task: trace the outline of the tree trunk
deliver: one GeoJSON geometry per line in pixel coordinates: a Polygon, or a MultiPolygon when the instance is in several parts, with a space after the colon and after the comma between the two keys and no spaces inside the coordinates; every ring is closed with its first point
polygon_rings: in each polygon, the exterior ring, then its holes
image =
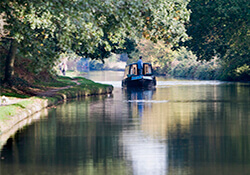
{"type": "Polygon", "coordinates": [[[11,44],[8,55],[7,56],[5,64],[5,72],[4,83],[8,84],[10,86],[14,85],[12,83],[12,78],[14,74],[14,67],[15,57],[17,50],[17,41],[13,39],[11,42],[11,44]]]}

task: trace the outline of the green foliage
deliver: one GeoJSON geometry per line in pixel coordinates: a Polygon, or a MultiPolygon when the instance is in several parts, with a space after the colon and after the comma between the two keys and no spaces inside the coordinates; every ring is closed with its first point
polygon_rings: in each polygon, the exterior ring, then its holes
{"type": "Polygon", "coordinates": [[[17,55],[22,56],[18,59],[24,58],[29,59],[29,64],[25,68],[37,74],[45,70],[49,72],[53,70],[54,64],[59,57],[60,53],[73,51],[80,56],[103,60],[109,56],[111,52],[118,53],[133,51],[133,46],[135,46],[137,38],[143,36],[154,41],[161,39],[172,45],[176,44],[180,40],[185,41],[187,37],[184,24],[188,22],[190,13],[187,9],[188,0],[152,0],[148,1],[140,0],[122,1],[114,0],[106,0],[108,1],[98,0],[94,1],[90,0],[64,0],[58,1],[50,0],[46,1],[40,0],[19,1],[13,0],[2,0],[0,4],[0,12],[1,16],[6,22],[5,28],[8,35],[1,35],[0,46],[7,50],[11,39],[18,41],[18,46],[17,55]]]}
{"type": "Polygon", "coordinates": [[[250,66],[246,64],[242,65],[244,66],[238,66],[237,68],[233,69],[229,67],[224,66],[224,67],[223,77],[221,78],[228,79],[229,76],[230,78],[230,80],[237,81],[250,81],[250,66]]]}
{"type": "Polygon", "coordinates": [[[249,11],[250,1],[246,0],[193,0],[189,3],[189,7],[192,11],[190,19],[190,23],[188,24],[187,31],[188,35],[193,38],[186,43],[197,55],[199,60],[209,60],[216,56],[220,58],[223,64],[222,78],[231,80],[235,79],[235,71],[240,67],[245,65],[250,65],[249,46],[250,46],[249,29],[249,11]]]}
{"type": "Polygon", "coordinates": [[[166,46],[165,42],[161,41],[159,41],[156,43],[153,42],[149,40],[143,39],[139,41],[139,43],[136,49],[137,49],[135,53],[134,51],[131,55],[133,57],[127,61],[128,64],[133,62],[137,62],[139,58],[139,56],[142,56],[143,60],[143,62],[151,62],[156,70],[157,73],[160,74],[164,74],[167,72],[171,62],[174,58],[174,57],[170,48],[166,46]]]}
{"type": "Polygon", "coordinates": [[[171,75],[171,76],[178,77],[186,78],[197,79],[212,80],[220,78],[219,77],[219,72],[221,69],[221,67],[214,64],[215,62],[215,60],[207,61],[202,62],[194,60],[190,60],[186,59],[188,60],[182,60],[180,61],[174,60],[172,64],[171,70],[167,73],[171,75]]]}
{"type": "MultiPolygon", "coordinates": [[[[217,57],[209,61],[197,61],[197,57],[191,51],[184,47],[181,47],[175,50],[172,50],[168,47],[162,42],[154,43],[147,40],[141,40],[141,41],[137,48],[139,51],[132,54],[133,58],[128,60],[127,64],[138,61],[139,55],[143,55],[143,62],[151,62],[154,68],[156,74],[162,75],[166,75],[176,77],[188,78],[193,79],[219,79],[221,75],[220,71],[221,71],[222,67],[221,62],[217,57]]],[[[247,68],[245,66],[244,70],[247,68]]]]}
{"type": "Polygon", "coordinates": [[[250,77],[250,66],[245,64],[243,66],[239,67],[235,70],[235,76],[239,78],[240,79],[245,79],[246,77],[250,77]],[[241,77],[243,78],[240,78],[241,77]]]}
{"type": "Polygon", "coordinates": [[[175,51],[173,51],[175,56],[175,59],[171,62],[171,66],[170,71],[167,72],[167,74],[176,77],[188,78],[193,79],[204,79],[209,80],[218,79],[220,74],[219,72],[221,71],[221,66],[219,60],[215,58],[209,61],[197,61],[197,57],[190,51],[183,47],[181,47],[181,48],[175,51]]]}
{"type": "Polygon", "coordinates": [[[103,64],[101,61],[95,60],[91,60],[89,63],[90,70],[103,70],[104,65],[103,64]]]}

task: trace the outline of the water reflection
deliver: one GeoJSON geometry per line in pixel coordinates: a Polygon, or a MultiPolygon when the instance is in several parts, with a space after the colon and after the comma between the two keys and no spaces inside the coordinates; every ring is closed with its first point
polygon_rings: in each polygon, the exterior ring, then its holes
{"type": "Polygon", "coordinates": [[[123,89],[124,93],[126,97],[127,98],[125,102],[127,102],[129,104],[129,108],[132,108],[133,106],[133,110],[131,111],[137,111],[137,112],[141,118],[143,115],[144,109],[147,108],[151,108],[153,103],[152,98],[155,91],[155,89],[146,89],[148,90],[140,89],[134,89],[130,88],[128,89],[123,89]]]}
{"type": "Polygon", "coordinates": [[[28,127],[19,131],[1,150],[0,173],[5,175],[12,174],[71,174],[102,175],[106,174],[143,175],[164,175],[168,174],[207,175],[213,174],[220,175],[226,174],[230,175],[247,174],[250,170],[250,111],[249,86],[231,83],[194,81],[184,81],[160,82],[158,87],[154,90],[132,90],[126,91],[119,88],[120,81],[111,82],[108,78],[107,81],[116,85],[112,96],[91,97],[68,102],[49,110],[48,116],[39,122],[34,122],[28,127]]]}
{"type": "Polygon", "coordinates": [[[102,98],[94,97],[95,98],[84,99],[84,101],[76,101],[63,104],[54,109],[50,109],[47,120],[42,120],[38,123],[34,123],[27,128],[19,131],[13,138],[9,139],[7,143],[1,151],[0,170],[0,174],[26,174],[90,174],[127,174],[129,171],[126,162],[121,158],[124,155],[121,147],[119,143],[119,133],[121,132],[122,128],[118,121],[113,117],[116,115],[110,115],[108,108],[105,112],[105,101],[110,99],[106,97],[102,98]]]}
{"type": "Polygon", "coordinates": [[[166,174],[168,171],[168,156],[167,146],[165,143],[158,139],[153,139],[144,133],[137,130],[128,131],[124,130],[120,135],[120,141],[124,150],[125,155],[126,157],[126,161],[131,162],[131,164],[132,170],[134,175],[147,175],[158,174],[156,175],[166,174]]]}
{"type": "Polygon", "coordinates": [[[28,117],[21,121],[17,123],[9,130],[5,132],[0,134],[0,151],[1,149],[10,137],[14,135],[17,131],[35,122],[37,122],[42,118],[48,115],[48,110],[46,109],[44,109],[40,111],[29,117],[28,117]]]}
{"type": "Polygon", "coordinates": [[[128,111],[131,111],[131,117],[137,118],[140,124],[136,127],[129,130],[123,130],[120,135],[119,139],[122,146],[124,150],[126,161],[131,162],[131,166],[132,168],[133,174],[137,175],[166,174],[168,167],[167,152],[167,145],[161,139],[153,138],[148,135],[139,129],[142,125],[144,115],[149,114],[154,103],[158,103],[161,101],[154,100],[154,96],[157,89],[149,89],[145,90],[141,89],[134,89],[131,88],[127,89],[122,89],[125,97],[124,103],[128,104],[128,111]]]}

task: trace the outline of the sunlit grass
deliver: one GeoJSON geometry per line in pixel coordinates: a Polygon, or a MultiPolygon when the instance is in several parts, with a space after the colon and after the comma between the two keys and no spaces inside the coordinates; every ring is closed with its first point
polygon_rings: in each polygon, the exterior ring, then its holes
{"type": "Polygon", "coordinates": [[[35,102],[32,100],[25,100],[14,104],[3,106],[0,107],[0,120],[3,120],[8,119],[7,116],[12,116],[17,114],[19,110],[24,109],[29,105],[35,102]]]}
{"type": "Polygon", "coordinates": [[[18,108],[12,105],[10,106],[4,106],[0,107],[1,111],[0,109],[0,120],[2,121],[8,119],[7,115],[8,116],[12,116],[16,114],[17,112],[17,110],[18,108]]]}
{"type": "Polygon", "coordinates": [[[57,76],[55,80],[46,82],[38,82],[35,84],[39,86],[50,87],[63,87],[71,85],[76,85],[76,83],[72,81],[73,79],[69,77],[63,76],[57,76]]]}

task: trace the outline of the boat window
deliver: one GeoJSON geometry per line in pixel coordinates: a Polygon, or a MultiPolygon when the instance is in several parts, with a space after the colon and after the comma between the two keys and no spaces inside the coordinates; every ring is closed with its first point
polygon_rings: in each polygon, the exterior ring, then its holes
{"type": "Polygon", "coordinates": [[[132,66],[131,64],[130,73],[130,74],[137,75],[137,64],[133,64],[132,66]]]}
{"type": "Polygon", "coordinates": [[[152,70],[150,65],[148,64],[144,64],[144,75],[151,74],[152,74],[152,70]]]}
{"type": "Polygon", "coordinates": [[[129,73],[129,66],[126,66],[124,73],[124,77],[126,77],[129,73]]]}

